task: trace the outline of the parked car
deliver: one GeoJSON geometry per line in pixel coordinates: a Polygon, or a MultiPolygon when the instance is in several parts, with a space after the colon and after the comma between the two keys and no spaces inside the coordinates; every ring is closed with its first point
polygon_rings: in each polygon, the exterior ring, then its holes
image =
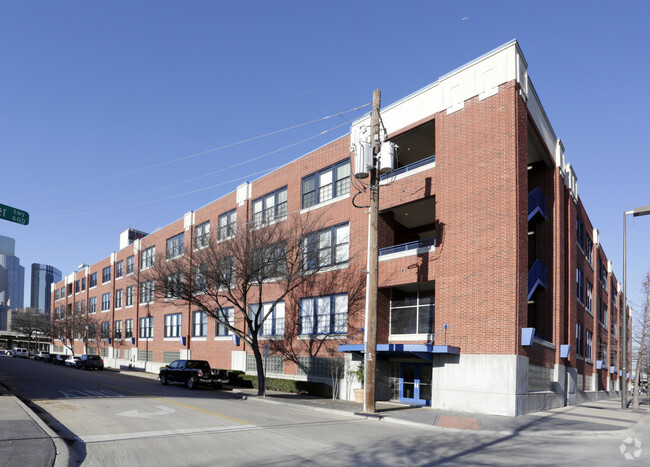
{"type": "Polygon", "coordinates": [[[19,358],[17,357],[24,358],[28,358],[28,350],[25,348],[14,348],[12,351],[12,356],[15,358],[19,358]]]}
{"type": "Polygon", "coordinates": [[[5,355],[11,356],[12,355],[12,351],[11,349],[7,349],[6,351],[5,349],[5,355]]]}
{"type": "Polygon", "coordinates": [[[33,356],[33,357],[35,361],[47,361],[49,356],[49,353],[44,351],[40,351],[33,356]]]}
{"type": "Polygon", "coordinates": [[[208,362],[201,360],[176,360],[168,365],[160,369],[159,376],[161,384],[165,385],[171,382],[179,382],[184,384],[190,389],[195,389],[202,385],[210,386],[216,389],[222,387],[223,383],[217,370],[212,370],[208,362]]]}
{"type": "Polygon", "coordinates": [[[76,363],[79,358],[79,356],[75,356],[73,355],[67,357],[64,362],[65,366],[72,367],[76,367],[76,363]]]}
{"type": "Polygon", "coordinates": [[[64,365],[66,360],[68,356],[66,355],[57,354],[51,359],[51,363],[57,365],[64,365]]]}
{"type": "Polygon", "coordinates": [[[76,362],[76,367],[80,369],[93,369],[104,370],[104,363],[102,357],[99,355],[93,355],[83,354],[76,362]]]}

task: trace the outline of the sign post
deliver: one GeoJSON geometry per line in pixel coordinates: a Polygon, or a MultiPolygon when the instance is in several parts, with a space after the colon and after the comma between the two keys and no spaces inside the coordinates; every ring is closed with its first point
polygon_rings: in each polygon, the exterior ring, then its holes
{"type": "Polygon", "coordinates": [[[18,223],[26,226],[29,222],[29,214],[25,211],[20,210],[0,203],[0,219],[9,220],[7,221],[18,223]]]}

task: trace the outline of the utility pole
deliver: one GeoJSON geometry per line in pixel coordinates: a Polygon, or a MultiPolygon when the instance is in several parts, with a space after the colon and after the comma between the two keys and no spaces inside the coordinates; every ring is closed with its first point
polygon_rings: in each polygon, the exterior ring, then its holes
{"type": "Polygon", "coordinates": [[[377,342],[377,300],[378,278],[378,220],[379,176],[377,164],[377,156],[381,148],[380,135],[380,123],[379,114],[381,98],[381,91],[377,88],[373,93],[371,123],[372,165],[370,171],[370,204],[368,242],[368,272],[366,286],[366,296],[367,300],[366,307],[366,346],[364,356],[364,366],[365,370],[364,381],[365,385],[364,408],[364,413],[375,413],[376,352],[377,342]]]}

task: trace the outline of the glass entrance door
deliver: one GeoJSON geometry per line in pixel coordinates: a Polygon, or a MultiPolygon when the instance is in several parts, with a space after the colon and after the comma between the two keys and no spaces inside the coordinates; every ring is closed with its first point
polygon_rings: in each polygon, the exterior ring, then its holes
{"type": "Polygon", "coordinates": [[[406,363],[401,363],[400,393],[400,401],[420,405],[430,405],[431,399],[431,391],[432,369],[430,364],[406,363]]]}

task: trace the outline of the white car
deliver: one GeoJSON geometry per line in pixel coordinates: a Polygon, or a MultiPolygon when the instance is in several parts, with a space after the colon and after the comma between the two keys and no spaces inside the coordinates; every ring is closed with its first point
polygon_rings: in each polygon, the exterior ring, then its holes
{"type": "Polygon", "coordinates": [[[29,354],[26,348],[14,348],[12,351],[12,356],[15,358],[19,357],[24,358],[28,358],[29,354]]]}
{"type": "Polygon", "coordinates": [[[74,367],[76,367],[76,363],[79,358],[79,356],[69,356],[65,361],[65,366],[74,367]]]}

